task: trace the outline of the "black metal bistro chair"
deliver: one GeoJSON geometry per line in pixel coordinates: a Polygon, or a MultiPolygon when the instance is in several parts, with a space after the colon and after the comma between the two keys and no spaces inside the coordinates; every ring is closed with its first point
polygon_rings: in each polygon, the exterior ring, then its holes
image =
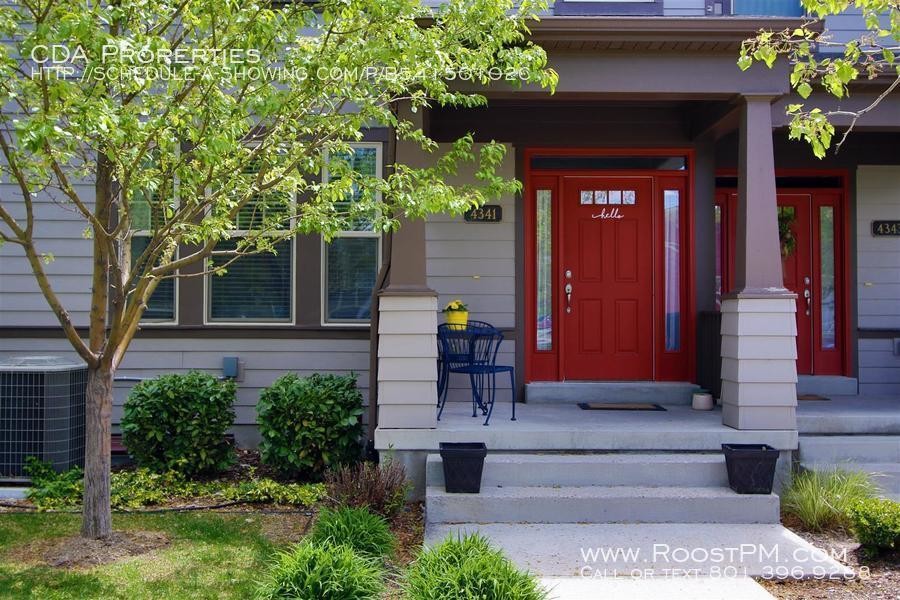
{"type": "Polygon", "coordinates": [[[453,373],[468,374],[472,391],[473,418],[479,409],[486,417],[484,425],[488,425],[491,417],[496,396],[496,374],[509,373],[512,397],[512,420],[516,420],[515,413],[515,387],[514,366],[496,365],[496,357],[503,338],[502,333],[490,324],[478,321],[470,321],[465,328],[443,324],[438,327],[438,338],[440,346],[439,397],[438,421],[445,406],[449,385],[449,375],[453,373]]]}

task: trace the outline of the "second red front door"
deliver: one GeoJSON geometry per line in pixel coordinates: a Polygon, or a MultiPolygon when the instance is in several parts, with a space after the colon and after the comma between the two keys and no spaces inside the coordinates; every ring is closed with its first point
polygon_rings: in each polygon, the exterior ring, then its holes
{"type": "Polygon", "coordinates": [[[653,180],[649,177],[565,177],[562,181],[562,208],[561,280],[559,285],[562,307],[563,339],[562,378],[572,380],[648,380],[653,378],[653,180]]]}

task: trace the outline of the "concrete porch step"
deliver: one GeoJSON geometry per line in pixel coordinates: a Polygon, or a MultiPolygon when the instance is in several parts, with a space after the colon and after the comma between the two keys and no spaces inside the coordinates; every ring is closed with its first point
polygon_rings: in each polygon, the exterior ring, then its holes
{"type": "Polygon", "coordinates": [[[572,403],[589,402],[600,403],[645,402],[676,405],[683,405],[691,403],[693,393],[700,389],[696,384],[677,382],[642,382],[638,381],[614,382],[595,382],[576,381],[572,382],[536,382],[526,384],[525,399],[526,403],[572,403]]]}
{"type": "Polygon", "coordinates": [[[850,435],[848,436],[799,436],[799,455],[802,463],[833,463],[850,462],[873,463],[900,463],[900,435],[893,436],[871,435],[850,435]]]}
{"type": "MultiPolygon", "coordinates": [[[[511,486],[634,486],[657,487],[661,486],[712,487],[727,486],[727,475],[723,454],[676,453],[526,454],[488,454],[485,461],[482,483],[483,487],[511,486]]],[[[426,485],[444,487],[443,464],[440,455],[432,454],[427,457],[426,485]]]]}
{"type": "Polygon", "coordinates": [[[854,395],[858,393],[858,381],[856,378],[841,376],[818,376],[798,375],[797,390],[798,395],[806,395],[811,394],[820,395],[826,397],[831,397],[835,395],[854,395]]]}
{"type": "Polygon", "coordinates": [[[869,474],[873,483],[886,494],[900,494],[900,463],[878,463],[856,462],[826,463],[804,463],[800,465],[806,469],[821,471],[828,471],[839,469],[850,471],[859,471],[869,474]]]}
{"type": "Polygon", "coordinates": [[[427,486],[426,491],[426,522],[434,523],[779,523],[779,498],[775,495],[740,495],[727,488],[713,487],[651,487],[629,486],[601,487],[482,487],[480,494],[449,494],[440,486],[427,486]]]}

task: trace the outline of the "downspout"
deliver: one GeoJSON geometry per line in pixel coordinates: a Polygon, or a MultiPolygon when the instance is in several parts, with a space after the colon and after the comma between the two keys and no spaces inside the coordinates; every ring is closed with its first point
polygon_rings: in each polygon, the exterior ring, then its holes
{"type": "MultiPolygon", "coordinates": [[[[377,454],[374,447],[375,433],[378,423],[378,360],[380,300],[381,292],[389,285],[392,248],[392,232],[386,232],[382,238],[382,261],[372,293],[370,325],[369,396],[366,453],[369,458],[377,459],[377,454]]],[[[395,129],[390,127],[385,154],[384,167],[385,175],[393,171],[393,166],[396,161],[396,138],[395,129]]]]}
{"type": "Polygon", "coordinates": [[[370,325],[369,397],[368,412],[368,422],[366,452],[368,458],[377,459],[377,454],[374,448],[375,431],[378,423],[378,350],[379,338],[378,334],[380,313],[379,306],[380,294],[387,286],[389,279],[392,235],[389,231],[382,237],[382,254],[383,258],[372,293],[370,325]]]}

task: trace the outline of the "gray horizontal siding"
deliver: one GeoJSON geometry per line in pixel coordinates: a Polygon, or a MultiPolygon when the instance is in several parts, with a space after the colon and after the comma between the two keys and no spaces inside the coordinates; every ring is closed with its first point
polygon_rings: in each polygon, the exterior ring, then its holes
{"type": "Polygon", "coordinates": [[[900,394],[900,356],[893,355],[893,341],[889,339],[860,339],[859,344],[859,388],[860,394],[900,394]]]}
{"type": "MultiPolygon", "coordinates": [[[[825,24],[826,35],[829,41],[842,44],[854,39],[858,39],[861,34],[868,32],[860,10],[855,8],[851,8],[841,14],[826,17],[825,24]]],[[[822,51],[826,53],[843,53],[843,48],[836,46],[822,47],[822,51]]],[[[888,20],[886,16],[882,19],[882,24],[888,28],[888,20]]]]}
{"type": "MultiPolygon", "coordinates": [[[[499,327],[510,328],[515,327],[515,238],[517,209],[514,197],[506,197],[491,204],[501,204],[503,213],[501,223],[466,223],[463,218],[440,215],[429,217],[426,227],[426,267],[429,286],[439,293],[439,307],[458,297],[470,306],[470,318],[487,321],[499,327]]],[[[514,175],[514,150],[508,147],[508,157],[499,173],[511,179],[514,175]]],[[[468,183],[472,181],[471,172],[462,172],[455,183],[468,183]]],[[[511,356],[506,364],[514,364],[511,356]]]]}
{"type": "MultiPolygon", "coordinates": [[[[874,237],[871,232],[872,220],[900,219],[900,166],[859,166],[857,173],[857,254],[858,274],[857,278],[858,324],[861,329],[900,329],[900,238],[874,237]]],[[[900,357],[893,355],[892,339],[859,339],[859,393],[877,394],[900,393],[900,357]]]]}
{"type": "Polygon", "coordinates": [[[663,5],[664,16],[706,16],[705,0],[664,0],[663,5]]]}
{"type": "MultiPolygon", "coordinates": [[[[85,221],[75,213],[74,207],[47,193],[37,195],[34,205],[36,245],[38,252],[54,257],[45,267],[52,287],[57,293],[61,302],[77,325],[87,325],[90,306],[90,286],[92,242],[84,237],[85,221]]],[[[56,325],[57,321],[39,289],[22,249],[13,243],[0,246],[0,326],[41,326],[56,325]]],[[[24,220],[25,210],[18,187],[3,181],[0,185],[0,197],[14,218],[24,220]]],[[[92,198],[93,188],[88,184],[80,183],[75,186],[83,198],[92,198]]]]}
{"type": "Polygon", "coordinates": [[[870,229],[873,220],[900,219],[900,167],[888,166],[860,166],[857,173],[857,209],[858,324],[862,328],[879,328],[900,329],[900,237],[874,237],[870,229]]]}
{"type": "MultiPolygon", "coordinates": [[[[254,427],[256,420],[255,409],[260,392],[277,378],[289,372],[307,375],[317,372],[344,374],[352,371],[357,374],[365,405],[368,401],[369,375],[369,340],[211,339],[135,339],[117,376],[148,378],[167,373],[181,373],[194,369],[206,371],[217,376],[221,374],[222,358],[226,356],[238,356],[242,364],[243,377],[238,383],[238,392],[235,407],[235,432],[242,444],[254,445],[259,439],[254,427]]],[[[0,339],[0,355],[23,354],[51,354],[76,358],[64,339],[0,339]]],[[[113,422],[116,426],[121,418],[122,406],[134,382],[116,382],[113,422]]]]}

